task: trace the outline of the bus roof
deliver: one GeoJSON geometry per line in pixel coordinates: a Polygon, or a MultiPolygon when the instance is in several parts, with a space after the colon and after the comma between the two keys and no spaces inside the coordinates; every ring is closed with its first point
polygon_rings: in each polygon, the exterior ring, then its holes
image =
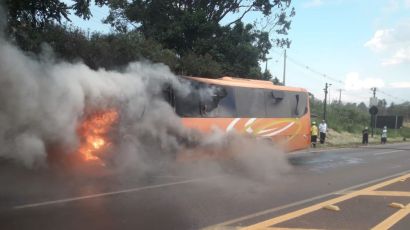
{"type": "Polygon", "coordinates": [[[302,88],[285,86],[275,85],[270,81],[261,80],[249,79],[241,78],[237,78],[226,76],[216,79],[207,78],[195,77],[190,77],[186,76],[185,78],[204,83],[211,84],[219,85],[232,86],[243,87],[254,88],[269,89],[276,90],[293,91],[302,92],[306,92],[308,91],[302,88]]]}

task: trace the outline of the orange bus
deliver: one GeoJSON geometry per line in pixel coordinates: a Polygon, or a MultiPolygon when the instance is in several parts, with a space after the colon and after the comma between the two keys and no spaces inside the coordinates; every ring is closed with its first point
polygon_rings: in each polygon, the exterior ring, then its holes
{"type": "Polygon", "coordinates": [[[182,77],[181,80],[190,85],[191,90],[188,95],[181,95],[171,90],[166,90],[165,99],[174,107],[175,111],[182,119],[183,124],[187,127],[196,129],[202,132],[210,132],[216,128],[227,132],[234,131],[243,134],[252,135],[258,137],[271,139],[275,142],[280,143],[287,152],[308,148],[310,145],[310,119],[309,98],[308,93],[305,89],[293,87],[275,85],[269,81],[224,77],[217,79],[213,79],[193,77],[182,77]]]}

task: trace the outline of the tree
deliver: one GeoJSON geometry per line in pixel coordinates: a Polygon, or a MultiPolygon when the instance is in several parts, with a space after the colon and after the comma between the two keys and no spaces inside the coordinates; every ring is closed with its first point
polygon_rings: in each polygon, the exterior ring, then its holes
{"type": "Polygon", "coordinates": [[[182,57],[181,64],[181,69],[177,72],[179,72],[184,75],[186,74],[189,75],[209,77],[217,77],[221,76],[221,65],[214,60],[213,59],[209,54],[201,55],[199,56],[194,53],[190,53],[182,57]]]}
{"type": "Polygon", "coordinates": [[[363,112],[368,112],[368,108],[364,102],[361,102],[360,104],[359,102],[358,109],[363,112]]]}
{"type": "Polygon", "coordinates": [[[389,116],[390,115],[395,115],[404,116],[405,120],[410,121],[410,102],[405,102],[400,104],[396,104],[392,102],[388,108],[386,109],[389,116]]]}
{"type": "Polygon", "coordinates": [[[385,99],[381,99],[383,100],[378,100],[378,104],[377,106],[379,110],[379,114],[377,115],[385,115],[387,103],[385,99]]]}
{"type": "MultiPolygon", "coordinates": [[[[36,51],[40,50],[40,46],[34,47],[37,42],[36,40],[47,39],[47,37],[41,36],[42,32],[46,33],[51,31],[49,29],[55,29],[65,21],[70,21],[68,16],[71,10],[78,16],[88,20],[92,16],[89,8],[91,0],[71,0],[72,4],[70,6],[66,1],[54,0],[5,0],[4,5],[7,10],[7,32],[8,37],[15,41],[17,45],[27,51],[37,50],[36,51]]],[[[95,4],[103,4],[103,0],[95,0],[95,4]]]]}
{"type": "Polygon", "coordinates": [[[262,80],[273,80],[271,81],[275,84],[274,80],[276,79],[277,81],[277,78],[273,79],[271,78],[273,77],[269,70],[265,70],[261,77],[262,80]]]}
{"type": "MultiPolygon", "coordinates": [[[[267,27],[259,29],[254,25],[242,23],[242,18],[250,12],[258,12],[263,16],[272,20],[270,29],[275,28],[276,34],[286,34],[290,27],[290,19],[294,14],[294,10],[290,6],[290,0],[224,0],[220,1],[190,0],[165,0],[159,1],[137,0],[73,0],[71,2],[64,0],[4,0],[7,9],[8,35],[19,47],[26,51],[39,53],[43,42],[49,44],[55,52],[57,57],[71,61],[81,59],[92,68],[114,68],[122,66],[132,61],[146,59],[156,62],[165,62],[174,72],[192,75],[204,75],[210,77],[216,77],[227,75],[268,80],[269,76],[262,74],[259,63],[265,60],[274,40],[270,38],[270,31],[267,27]],[[117,29],[117,33],[105,35],[97,34],[87,35],[79,29],[61,24],[65,21],[70,21],[68,16],[71,12],[86,20],[92,17],[89,7],[92,2],[98,6],[109,5],[110,13],[105,21],[117,29]],[[222,25],[222,21],[227,15],[236,16],[233,20],[222,25]]],[[[280,45],[286,45],[286,43],[276,43],[280,45]]]]}
{"type": "MultiPolygon", "coordinates": [[[[250,12],[258,12],[266,17],[273,16],[271,27],[279,34],[286,34],[290,27],[290,19],[294,14],[294,9],[290,7],[290,0],[224,0],[220,1],[190,0],[167,0],[159,1],[137,0],[111,0],[106,2],[110,8],[110,14],[104,21],[123,34],[130,30],[136,30],[140,32],[147,38],[157,41],[168,49],[175,50],[178,55],[182,57],[194,53],[198,57],[210,56],[212,60],[218,62],[222,67],[222,74],[255,78],[260,78],[262,74],[259,67],[258,61],[264,61],[272,45],[268,32],[256,29],[251,24],[246,25],[241,21],[244,16],[250,12]],[[239,15],[235,19],[225,25],[221,25],[221,21],[228,15],[239,15]]],[[[289,45],[289,42],[276,42],[278,46],[289,45]]]]}
{"type": "MultiPolygon", "coordinates": [[[[122,31],[126,30],[129,23],[149,34],[153,30],[155,35],[163,31],[169,31],[169,27],[170,23],[184,21],[185,16],[197,18],[213,24],[219,24],[228,14],[239,14],[239,16],[226,25],[229,26],[241,21],[249,12],[259,12],[266,17],[274,15],[269,24],[273,25],[277,32],[284,34],[290,29],[290,21],[288,17],[294,16],[294,8],[290,8],[290,12],[287,11],[290,7],[291,0],[213,0],[165,0],[159,1],[137,0],[100,0],[100,4],[107,3],[111,10],[107,22],[112,24],[116,28],[122,31]],[[274,8],[278,9],[278,12],[273,14],[274,8]]],[[[194,20],[193,24],[198,22],[194,20]]]]}
{"type": "Polygon", "coordinates": [[[279,80],[277,77],[274,77],[272,80],[273,84],[276,85],[283,85],[279,80]]]}
{"type": "MultiPolygon", "coordinates": [[[[63,19],[70,21],[68,17],[70,10],[73,10],[76,15],[85,19],[89,19],[92,15],[89,9],[90,4],[90,0],[72,0],[73,4],[68,6],[65,1],[55,0],[6,0],[5,5],[8,11],[7,18],[9,26],[25,26],[29,25],[33,27],[42,27],[52,22],[56,22],[61,23],[63,19]]],[[[103,0],[96,0],[96,3],[103,4],[103,0]]]]}

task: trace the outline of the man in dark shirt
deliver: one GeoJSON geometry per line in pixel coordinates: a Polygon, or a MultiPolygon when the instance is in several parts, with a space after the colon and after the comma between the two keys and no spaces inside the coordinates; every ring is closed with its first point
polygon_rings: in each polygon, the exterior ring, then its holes
{"type": "Polygon", "coordinates": [[[362,144],[366,144],[367,146],[368,142],[368,127],[364,127],[366,128],[362,131],[363,136],[362,134],[362,144]]]}

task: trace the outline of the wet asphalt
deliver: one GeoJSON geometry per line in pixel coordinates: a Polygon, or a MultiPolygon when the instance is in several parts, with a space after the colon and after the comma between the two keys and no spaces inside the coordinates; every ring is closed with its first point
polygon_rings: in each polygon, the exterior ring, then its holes
{"type": "MultiPolygon", "coordinates": [[[[334,192],[354,186],[360,185],[410,170],[410,143],[397,144],[330,150],[311,150],[290,155],[288,159],[289,166],[287,170],[275,171],[266,179],[235,172],[223,173],[219,170],[209,170],[193,173],[179,173],[175,170],[152,173],[145,175],[138,175],[133,172],[120,172],[100,167],[82,168],[75,171],[55,168],[41,169],[26,169],[4,159],[0,160],[0,229],[199,229],[236,219],[233,224],[227,226],[245,226],[335,196],[334,192]],[[278,208],[279,209],[242,220],[238,218],[278,208]]],[[[367,228],[371,220],[353,216],[361,221],[360,229],[367,228]]],[[[370,202],[367,210],[374,213],[375,218],[383,213],[372,207],[370,202]]],[[[293,227],[293,223],[286,223],[281,227],[293,227]]],[[[341,222],[350,220],[341,218],[341,222]]]]}

